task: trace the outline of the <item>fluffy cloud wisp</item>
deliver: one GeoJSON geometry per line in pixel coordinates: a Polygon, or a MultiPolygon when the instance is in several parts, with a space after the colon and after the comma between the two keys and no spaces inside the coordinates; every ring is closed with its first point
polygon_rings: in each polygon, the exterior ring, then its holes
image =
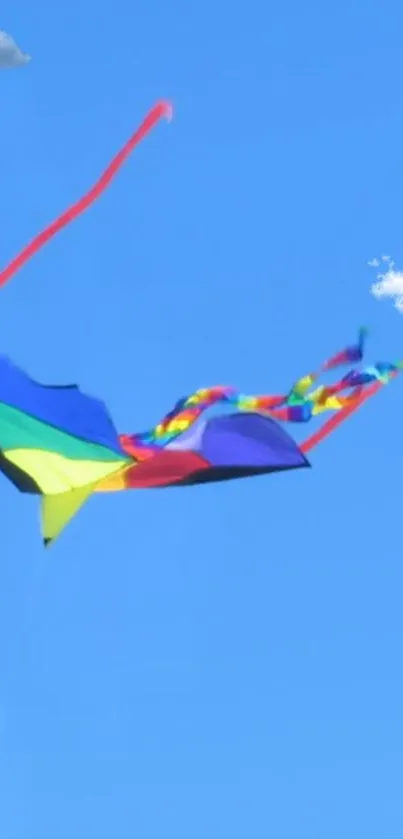
{"type": "Polygon", "coordinates": [[[0,68],[11,68],[24,65],[29,62],[31,57],[27,54],[22,52],[15,42],[13,38],[4,31],[0,30],[0,68]]]}
{"type": "MultiPolygon", "coordinates": [[[[375,297],[379,299],[388,297],[392,299],[397,310],[403,314],[403,271],[399,271],[395,269],[395,263],[387,256],[383,256],[381,259],[386,269],[383,273],[377,274],[377,281],[371,285],[371,292],[375,297]]],[[[368,264],[372,267],[380,267],[381,261],[377,259],[373,259],[368,264]]]]}

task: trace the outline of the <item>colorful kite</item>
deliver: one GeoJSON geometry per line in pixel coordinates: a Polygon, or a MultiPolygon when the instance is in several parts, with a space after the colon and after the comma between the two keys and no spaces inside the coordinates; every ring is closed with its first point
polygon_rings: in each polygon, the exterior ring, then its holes
{"type": "Polygon", "coordinates": [[[45,544],[52,542],[93,492],[106,492],[134,489],[192,485],[308,467],[307,452],[320,442],[365,401],[398,374],[402,364],[381,363],[361,371],[353,367],[339,382],[314,388],[319,373],[362,359],[365,333],[361,330],[357,344],[332,357],[316,372],[299,379],[287,395],[279,396],[245,396],[232,388],[220,386],[201,390],[179,401],[173,410],[151,431],[132,435],[118,434],[104,404],[82,393],[77,386],[45,386],[36,382],[4,356],[0,356],[0,469],[21,492],[40,495],[42,533],[45,544]],[[337,412],[302,445],[297,444],[279,423],[284,422],[303,423],[326,411],[337,412]],[[224,406],[231,411],[217,413],[224,406]]]}
{"type": "Polygon", "coordinates": [[[140,126],[121,150],[114,158],[97,182],[86,194],[64,212],[53,222],[36,236],[9,264],[0,274],[0,287],[4,285],[40,250],[58,233],[65,227],[75,220],[95,202],[107,188],[134,149],[163,117],[170,119],[172,115],[172,107],[168,102],[160,101],[149,112],[140,126]]]}
{"type": "Polygon", "coordinates": [[[27,54],[22,52],[15,42],[13,38],[4,31],[0,30],[0,68],[13,68],[27,64],[32,58],[27,54]]]}

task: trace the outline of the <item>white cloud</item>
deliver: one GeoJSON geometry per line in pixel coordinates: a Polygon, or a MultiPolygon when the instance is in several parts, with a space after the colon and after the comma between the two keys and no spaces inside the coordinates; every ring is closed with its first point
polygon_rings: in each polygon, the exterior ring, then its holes
{"type": "MultiPolygon", "coordinates": [[[[377,282],[373,283],[371,287],[371,293],[378,299],[390,297],[394,302],[394,304],[398,311],[403,314],[403,271],[399,271],[395,269],[395,262],[389,257],[383,256],[382,260],[387,266],[387,270],[383,273],[377,274],[377,282]]],[[[376,267],[380,264],[378,260],[371,260],[371,267],[376,267]]]]}
{"type": "Polygon", "coordinates": [[[368,261],[369,268],[370,267],[377,267],[381,264],[380,263],[379,259],[375,258],[371,259],[373,260],[368,261]]]}
{"type": "Polygon", "coordinates": [[[0,68],[10,68],[20,66],[28,63],[31,57],[21,51],[11,36],[0,29],[0,68]]]}

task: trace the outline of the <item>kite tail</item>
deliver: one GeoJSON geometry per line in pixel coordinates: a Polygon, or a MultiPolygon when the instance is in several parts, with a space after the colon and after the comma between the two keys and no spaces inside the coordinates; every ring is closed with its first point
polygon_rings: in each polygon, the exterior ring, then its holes
{"type": "Polygon", "coordinates": [[[356,400],[336,414],[329,418],[320,429],[315,432],[300,445],[300,448],[303,453],[307,453],[328,437],[331,433],[357,410],[370,398],[376,394],[381,389],[382,385],[380,382],[376,382],[357,396],[356,400]]]}
{"type": "Polygon", "coordinates": [[[177,402],[174,408],[151,430],[136,435],[120,435],[121,443],[127,453],[139,460],[143,460],[154,455],[157,450],[162,448],[191,427],[207,409],[224,403],[232,406],[239,411],[252,411],[265,414],[280,422],[305,423],[322,413],[329,411],[337,411],[337,421],[333,417],[304,444],[311,447],[326,436],[366,400],[376,385],[375,392],[399,372],[403,364],[382,363],[360,370],[353,368],[336,383],[311,389],[312,385],[321,373],[353,361],[362,360],[366,330],[360,329],[357,344],[346,348],[326,361],[317,372],[299,379],[287,395],[272,395],[246,396],[232,387],[218,386],[201,389],[177,402]],[[343,391],[350,391],[346,396],[343,391]]]}
{"type": "Polygon", "coordinates": [[[377,394],[385,384],[386,384],[400,372],[401,364],[398,369],[391,371],[389,378],[385,381],[376,381],[364,388],[362,388],[356,393],[354,398],[338,413],[329,418],[321,427],[303,442],[300,446],[301,451],[306,454],[314,448],[330,435],[340,425],[346,420],[366,402],[370,398],[377,394]]]}
{"type": "Polygon", "coordinates": [[[322,371],[328,371],[334,368],[359,361],[363,360],[366,339],[368,335],[368,331],[366,327],[360,327],[358,334],[358,339],[356,344],[347,347],[330,358],[322,365],[322,371]]]}
{"type": "MultiPolygon", "coordinates": [[[[288,394],[251,396],[244,395],[231,386],[217,386],[201,389],[190,395],[179,400],[171,411],[152,430],[136,435],[125,435],[125,444],[131,446],[131,453],[143,456],[166,444],[193,425],[206,410],[221,403],[233,405],[238,411],[256,411],[269,413],[280,421],[303,422],[311,418],[312,412],[311,406],[313,395],[307,396],[310,389],[321,373],[358,359],[362,359],[366,329],[360,328],[357,343],[342,350],[323,363],[317,372],[300,378],[294,385],[288,394]]],[[[350,386],[343,381],[334,386],[331,394],[326,392],[326,397],[334,396],[340,390],[350,386]]],[[[315,393],[317,403],[324,404],[325,390],[315,393]]],[[[339,407],[343,406],[339,399],[339,407]]]]}
{"type": "Polygon", "coordinates": [[[169,102],[160,101],[149,112],[140,126],[121,150],[114,158],[97,182],[87,193],[65,211],[53,222],[36,236],[9,264],[0,274],[0,287],[4,285],[41,249],[58,233],[82,214],[97,200],[106,189],[137,145],[142,141],[158,122],[163,117],[170,119],[172,115],[172,108],[169,102]]]}
{"type": "Polygon", "coordinates": [[[289,404],[298,403],[308,392],[323,373],[330,371],[342,366],[362,360],[364,355],[365,343],[368,331],[365,327],[360,327],[358,335],[357,343],[346,347],[332,356],[323,363],[316,372],[307,375],[302,377],[294,384],[285,401],[289,404]]]}

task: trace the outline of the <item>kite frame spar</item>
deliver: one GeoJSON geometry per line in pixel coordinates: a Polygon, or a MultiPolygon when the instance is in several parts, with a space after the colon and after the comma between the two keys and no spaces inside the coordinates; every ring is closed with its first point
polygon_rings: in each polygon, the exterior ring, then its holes
{"type": "Polygon", "coordinates": [[[165,100],[161,100],[150,110],[139,127],[111,162],[93,187],[36,236],[0,273],[0,287],[4,286],[18,271],[56,235],[65,227],[74,221],[82,214],[102,195],[135,148],[148,134],[162,118],[171,120],[173,112],[172,104],[165,100]]]}

